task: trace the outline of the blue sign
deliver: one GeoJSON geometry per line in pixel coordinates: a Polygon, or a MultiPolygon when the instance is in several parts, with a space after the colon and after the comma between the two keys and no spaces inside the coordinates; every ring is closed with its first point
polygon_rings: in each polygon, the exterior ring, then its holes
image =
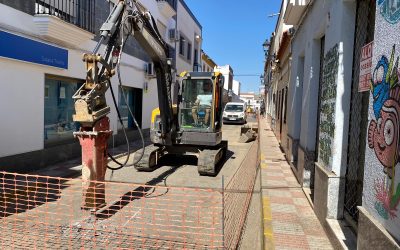
{"type": "Polygon", "coordinates": [[[0,31],[0,56],[3,57],[29,62],[50,66],[56,67],[64,69],[68,69],[68,50],[59,48],[54,46],[39,42],[23,37],[12,34],[4,31],[0,31]]]}

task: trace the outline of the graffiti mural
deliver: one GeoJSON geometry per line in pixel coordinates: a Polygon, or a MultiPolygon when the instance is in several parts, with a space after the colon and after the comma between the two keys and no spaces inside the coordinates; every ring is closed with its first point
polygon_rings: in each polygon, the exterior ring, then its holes
{"type": "Polygon", "coordinates": [[[332,148],[335,129],[335,111],[336,97],[337,79],[339,60],[339,49],[337,43],[333,48],[329,50],[325,56],[323,69],[321,90],[320,97],[321,101],[320,118],[319,136],[318,155],[318,161],[331,170],[332,164],[332,148]]]}
{"type": "Polygon", "coordinates": [[[380,7],[380,12],[381,14],[385,19],[387,21],[390,23],[394,24],[400,21],[400,0],[378,0],[377,2],[380,7]]]}
{"type": "Polygon", "coordinates": [[[398,206],[400,202],[400,185],[395,179],[395,172],[397,163],[400,162],[400,91],[399,76],[400,72],[398,67],[399,59],[398,56],[394,64],[395,50],[395,46],[393,46],[390,58],[389,60],[384,54],[379,60],[375,67],[371,81],[371,91],[373,98],[373,113],[376,118],[371,120],[368,130],[368,144],[369,148],[373,149],[377,158],[382,165],[385,178],[375,179],[374,184],[375,196],[376,200],[374,206],[379,215],[386,220],[395,218],[398,206]]]}

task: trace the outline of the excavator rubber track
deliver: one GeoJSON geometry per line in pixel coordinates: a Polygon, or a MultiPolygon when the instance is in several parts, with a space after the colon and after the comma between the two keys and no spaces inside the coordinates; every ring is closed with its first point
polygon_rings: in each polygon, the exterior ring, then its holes
{"type": "MultiPolygon", "coordinates": [[[[154,171],[157,167],[158,160],[159,160],[162,155],[164,155],[164,151],[163,148],[157,146],[151,145],[146,147],[142,157],[139,162],[134,165],[135,169],[139,171],[148,172],[154,171]]],[[[135,161],[140,157],[140,153],[136,153],[134,157],[135,161]]]]}
{"type": "Polygon", "coordinates": [[[200,175],[215,176],[217,173],[217,168],[222,161],[226,158],[227,151],[228,149],[228,145],[227,141],[222,141],[219,147],[215,149],[205,149],[201,151],[198,157],[198,172],[200,175]]]}

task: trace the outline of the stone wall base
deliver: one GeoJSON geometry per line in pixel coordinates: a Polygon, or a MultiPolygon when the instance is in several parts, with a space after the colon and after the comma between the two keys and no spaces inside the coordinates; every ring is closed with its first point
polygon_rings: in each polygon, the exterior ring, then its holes
{"type": "Polygon", "coordinates": [[[392,249],[400,249],[399,245],[396,241],[378,221],[374,219],[364,207],[358,206],[359,211],[358,232],[357,249],[383,249],[387,250],[392,249]]]}
{"type": "Polygon", "coordinates": [[[343,218],[345,182],[345,178],[337,176],[334,172],[328,172],[325,168],[321,166],[317,163],[315,163],[315,173],[314,196],[314,210],[319,220],[323,223],[327,219],[341,219],[343,218]]]}
{"type": "Polygon", "coordinates": [[[298,159],[298,153],[299,139],[293,139],[288,133],[287,138],[286,148],[284,147],[283,146],[284,151],[285,149],[286,157],[289,163],[296,163],[298,159]]]}
{"type": "Polygon", "coordinates": [[[309,188],[313,188],[314,186],[314,174],[315,168],[314,164],[315,152],[313,151],[309,151],[305,149],[300,146],[298,146],[298,153],[297,170],[295,174],[299,182],[302,186],[302,187],[309,188]]]}

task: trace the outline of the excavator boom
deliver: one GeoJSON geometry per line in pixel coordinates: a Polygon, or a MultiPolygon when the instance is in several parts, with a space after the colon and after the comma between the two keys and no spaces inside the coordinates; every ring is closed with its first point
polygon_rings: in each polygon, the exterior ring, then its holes
{"type": "Polygon", "coordinates": [[[115,74],[115,68],[117,64],[111,62],[113,55],[121,53],[125,42],[129,36],[132,36],[146,52],[153,62],[157,78],[157,85],[159,106],[161,114],[161,119],[160,126],[162,138],[166,144],[171,144],[171,129],[177,127],[173,120],[171,93],[171,87],[172,77],[170,61],[168,53],[168,47],[162,39],[159,33],[154,20],[150,13],[141,12],[135,1],[120,0],[111,12],[105,23],[102,25],[100,39],[92,54],[85,54],[83,58],[86,64],[87,74],[85,84],[74,94],[76,114],[73,117],[74,121],[79,122],[85,127],[91,127],[99,120],[104,117],[109,113],[110,109],[106,102],[105,93],[109,87],[111,77],[115,74]],[[106,42],[106,47],[104,55],[100,56],[97,52],[103,42],[106,42]],[[129,3],[133,3],[131,7],[129,3]]]}

